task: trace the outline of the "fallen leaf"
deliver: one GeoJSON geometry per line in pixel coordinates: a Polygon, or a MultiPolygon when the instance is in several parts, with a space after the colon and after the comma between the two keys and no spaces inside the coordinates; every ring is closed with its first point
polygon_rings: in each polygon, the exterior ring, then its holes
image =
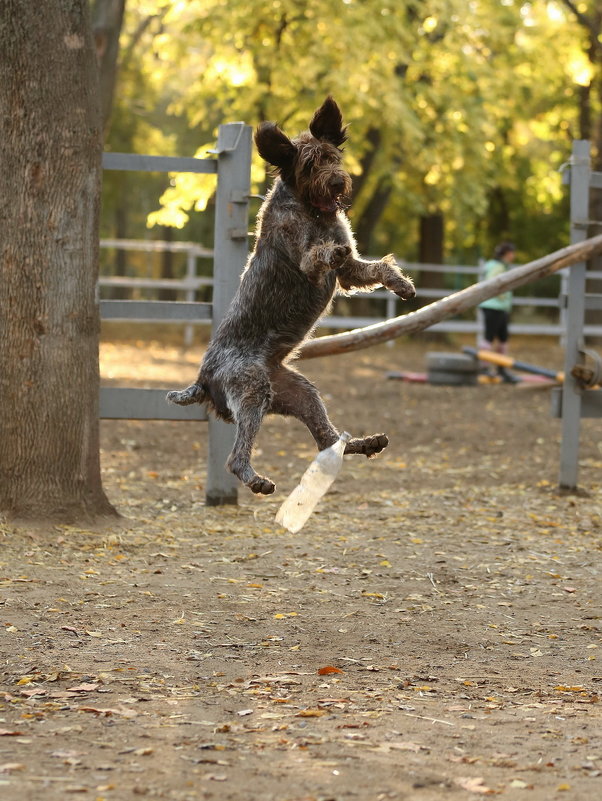
{"type": "Polygon", "coordinates": [[[553,688],[555,691],[564,692],[584,692],[584,687],[581,685],[575,686],[571,686],[559,685],[553,688]]]}
{"type": "Polygon", "coordinates": [[[100,686],[98,683],[84,683],[75,687],[67,688],[67,692],[88,692],[92,691],[96,689],[100,686]]]}
{"type": "Polygon", "coordinates": [[[459,777],[454,780],[462,788],[470,792],[480,794],[494,794],[495,791],[483,784],[483,777],[459,777]]]}
{"type": "Polygon", "coordinates": [[[316,672],[320,675],[337,674],[342,674],[344,671],[336,667],[332,666],[326,666],[321,668],[316,672]]]}
{"type": "Polygon", "coordinates": [[[0,765],[0,773],[10,773],[17,770],[24,770],[26,766],[21,763],[5,763],[0,765]]]}
{"type": "Polygon", "coordinates": [[[110,708],[100,708],[89,706],[80,706],[76,709],[81,712],[86,712],[98,715],[98,716],[109,717],[113,715],[119,715],[128,718],[136,717],[138,713],[132,709],[122,707],[110,708]]]}

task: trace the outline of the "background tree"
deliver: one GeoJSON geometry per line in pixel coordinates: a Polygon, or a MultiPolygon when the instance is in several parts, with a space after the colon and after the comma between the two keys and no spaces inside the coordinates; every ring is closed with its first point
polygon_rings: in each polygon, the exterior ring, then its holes
{"type": "MultiPolygon", "coordinates": [[[[293,133],[305,127],[310,114],[328,92],[336,95],[351,126],[346,158],[355,185],[351,214],[362,251],[376,253],[390,249],[409,260],[473,263],[489,255],[499,238],[516,239],[522,261],[564,245],[568,234],[567,204],[559,170],[569,157],[572,139],[584,135],[583,122],[589,118],[590,132],[600,130],[601,98],[591,53],[599,54],[595,27],[599,22],[598,3],[566,0],[479,0],[467,6],[464,0],[361,0],[229,0],[189,0],[184,4],[161,0],[128,0],[121,44],[123,55],[109,148],[162,153],[201,153],[213,145],[218,124],[239,118],[253,125],[266,118],[277,120],[293,133]]],[[[210,246],[211,216],[191,213],[210,208],[215,183],[206,176],[174,176],[167,187],[150,175],[113,191],[112,182],[132,178],[107,176],[103,230],[126,236],[164,236],[163,226],[174,226],[174,238],[194,239],[210,246]],[[156,231],[145,231],[150,194],[163,190],[160,208],[147,219],[156,231]]],[[[260,191],[266,187],[265,166],[256,158],[253,181],[260,191]]],[[[428,286],[429,274],[419,276],[421,286],[428,286]]],[[[550,278],[550,292],[556,292],[557,279],[550,278]]]]}
{"type": "Polygon", "coordinates": [[[90,0],[92,25],[99,67],[99,84],[101,100],[101,110],[104,128],[108,128],[112,111],[114,91],[116,82],[119,51],[119,41],[122,27],[125,8],[125,0],[90,0]]]}
{"type": "MultiPolygon", "coordinates": [[[[561,194],[557,170],[567,153],[568,139],[557,118],[570,103],[571,84],[566,68],[575,30],[557,2],[480,1],[467,10],[464,0],[383,3],[379,0],[277,0],[233,1],[226,6],[217,0],[191,0],[186,4],[172,4],[164,12],[161,32],[140,56],[153,85],[160,74],[162,88],[170,93],[169,115],[185,118],[201,142],[212,142],[215,127],[225,119],[243,119],[253,125],[264,118],[276,119],[293,132],[306,126],[308,115],[329,91],[337,97],[351,125],[350,166],[355,180],[352,214],[362,250],[376,252],[393,246],[411,258],[472,260],[487,253],[497,237],[523,219],[522,210],[537,216],[557,209],[561,194]],[[537,193],[537,204],[523,204],[523,165],[529,176],[545,177],[537,193]],[[562,45],[563,57],[541,60],[550,39],[562,45]]],[[[193,182],[183,176],[164,197],[162,212],[153,222],[185,225],[188,211],[211,190],[203,177],[193,182]]],[[[557,220],[549,228],[559,231],[557,220]]]]}
{"type": "Polygon", "coordinates": [[[102,133],[96,60],[91,33],[87,0],[48,0],[42,6],[33,0],[6,0],[0,19],[0,250],[0,511],[17,517],[70,519],[115,513],[101,487],[98,436],[98,352],[99,318],[96,296],[102,133]]]}

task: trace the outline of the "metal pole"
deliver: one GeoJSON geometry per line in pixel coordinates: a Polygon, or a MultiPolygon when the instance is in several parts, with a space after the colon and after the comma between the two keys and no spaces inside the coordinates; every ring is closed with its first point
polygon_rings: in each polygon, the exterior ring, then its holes
{"type": "MultiPolygon", "coordinates": [[[[240,277],[248,256],[248,206],[250,189],[251,139],[251,127],[239,122],[219,126],[218,145],[218,180],[216,200],[214,250],[213,316],[212,331],[216,330],[224,316],[238,288],[240,277]]],[[[235,430],[233,426],[210,417],[209,426],[209,443],[206,505],[236,504],[238,500],[238,480],[226,470],[225,464],[234,442],[235,430]]]]}
{"type": "MultiPolygon", "coordinates": [[[[562,489],[576,490],[577,485],[582,392],[571,374],[572,369],[578,361],[579,351],[583,346],[583,331],[585,310],[586,262],[580,262],[571,266],[569,275],[566,280],[563,301],[566,305],[566,314],[564,381],[562,395],[562,431],[559,484],[562,489]]],[[[570,200],[571,244],[583,241],[587,238],[587,223],[589,216],[589,191],[591,175],[590,166],[590,145],[588,141],[579,140],[574,142],[570,170],[570,200]]]]}

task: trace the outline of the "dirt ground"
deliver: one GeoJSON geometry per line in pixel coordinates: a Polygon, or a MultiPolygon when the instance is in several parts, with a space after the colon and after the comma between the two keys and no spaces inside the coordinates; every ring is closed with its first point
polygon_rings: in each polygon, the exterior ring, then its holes
{"type": "MultiPolygon", "coordinates": [[[[258,499],[242,488],[239,507],[207,508],[204,504],[206,429],[205,424],[102,421],[103,482],[122,518],[95,528],[0,526],[3,697],[0,703],[0,797],[5,801],[61,801],[72,796],[106,801],[134,799],[270,801],[462,801],[496,793],[508,801],[595,801],[602,797],[601,504],[602,431],[597,421],[583,421],[579,496],[557,493],[560,423],[549,416],[549,389],[530,386],[438,387],[387,380],[387,370],[423,370],[427,350],[456,351],[461,342],[433,343],[420,339],[303,364],[303,371],[319,385],[335,424],[356,434],[387,431],[392,444],[377,460],[347,456],[341,475],[305,528],[293,536],[274,523],[275,512],[314,455],[309,435],[297,422],[270,417],[260,433],[255,466],[278,483],[276,495],[258,499]]],[[[102,375],[110,384],[182,387],[193,378],[201,348],[183,352],[176,345],[103,344],[102,375]]],[[[561,370],[562,353],[552,341],[516,340],[512,343],[516,357],[561,370]]]]}

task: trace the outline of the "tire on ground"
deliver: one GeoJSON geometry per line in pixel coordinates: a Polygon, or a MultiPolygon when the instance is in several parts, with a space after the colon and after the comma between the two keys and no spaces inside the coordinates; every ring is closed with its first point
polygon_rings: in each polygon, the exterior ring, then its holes
{"type": "Polygon", "coordinates": [[[465,354],[438,352],[429,352],[426,357],[427,363],[427,372],[432,370],[439,371],[470,373],[478,373],[478,361],[470,356],[465,354]]]}

